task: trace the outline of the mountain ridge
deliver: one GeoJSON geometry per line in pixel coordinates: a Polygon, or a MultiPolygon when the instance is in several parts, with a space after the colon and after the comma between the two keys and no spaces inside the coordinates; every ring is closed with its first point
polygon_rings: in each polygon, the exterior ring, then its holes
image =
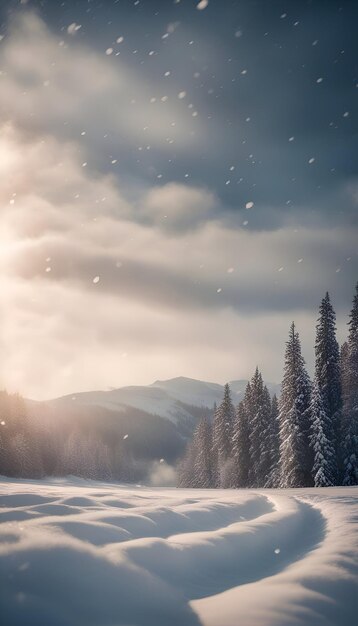
{"type": "MultiPolygon", "coordinates": [[[[46,404],[65,407],[69,402],[72,406],[76,404],[82,406],[96,406],[120,413],[131,407],[168,419],[175,424],[182,418],[186,419],[192,417],[192,413],[187,407],[196,407],[202,409],[207,409],[211,412],[215,404],[220,404],[224,391],[224,385],[182,376],[164,380],[157,380],[148,385],[132,385],[106,390],[102,390],[74,393],[63,396],[47,401],[46,404]]],[[[230,382],[233,404],[238,404],[242,398],[247,384],[247,379],[238,379],[230,382]]],[[[279,386],[275,383],[267,383],[270,393],[279,393],[279,386]]]]}

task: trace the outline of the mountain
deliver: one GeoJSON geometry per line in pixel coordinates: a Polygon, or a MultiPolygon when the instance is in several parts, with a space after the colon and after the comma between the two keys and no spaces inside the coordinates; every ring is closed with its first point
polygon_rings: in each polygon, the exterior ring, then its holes
{"type": "MultiPolygon", "coordinates": [[[[138,480],[148,474],[148,468],[153,461],[164,459],[170,464],[174,463],[183,453],[187,440],[191,435],[199,419],[204,416],[212,417],[214,405],[221,402],[224,391],[223,385],[182,377],[167,380],[157,381],[147,386],[130,386],[104,391],[96,391],[76,393],[45,402],[26,401],[29,415],[39,423],[39,428],[46,423],[58,429],[60,438],[73,431],[78,431],[86,435],[94,434],[112,448],[119,442],[125,442],[126,452],[136,461],[136,465],[139,469],[138,480]]],[[[245,379],[230,382],[233,402],[237,405],[243,396],[247,382],[245,379]]],[[[279,385],[268,384],[271,393],[279,392],[279,385]]]]}
{"type": "MultiPolygon", "coordinates": [[[[177,425],[183,419],[194,418],[198,412],[192,409],[205,409],[212,410],[215,403],[220,404],[224,391],[223,385],[198,380],[184,377],[178,377],[169,380],[157,381],[147,386],[129,386],[106,391],[95,391],[73,394],[53,400],[51,404],[64,407],[70,405],[84,406],[91,407],[95,406],[120,413],[131,407],[169,420],[177,425]]],[[[233,404],[238,404],[243,396],[247,382],[246,380],[238,380],[229,382],[232,393],[233,404]]],[[[268,386],[270,393],[279,393],[279,385],[270,382],[268,386]]]]}

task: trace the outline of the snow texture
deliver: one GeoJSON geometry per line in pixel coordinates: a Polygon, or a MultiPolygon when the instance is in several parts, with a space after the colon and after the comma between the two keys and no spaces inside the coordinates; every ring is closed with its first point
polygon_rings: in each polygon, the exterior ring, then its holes
{"type": "Polygon", "coordinates": [[[279,491],[189,490],[121,486],[77,479],[38,481],[13,481],[4,479],[1,484],[0,535],[0,598],[5,624],[15,626],[88,626],[92,625],[153,626],[236,626],[240,624],[260,626],[321,625],[352,626],[356,619],[358,590],[357,573],[358,540],[356,528],[358,491],[355,487],[279,491]]]}

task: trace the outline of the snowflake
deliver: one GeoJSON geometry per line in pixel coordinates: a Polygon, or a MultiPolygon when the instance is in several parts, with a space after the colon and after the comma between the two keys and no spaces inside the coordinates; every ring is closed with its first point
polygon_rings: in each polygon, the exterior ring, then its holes
{"type": "Polygon", "coordinates": [[[71,23],[67,28],[68,35],[69,34],[74,35],[82,26],[73,22],[75,23],[71,23]]]}
{"type": "Polygon", "coordinates": [[[198,3],[196,8],[199,10],[203,10],[207,7],[209,3],[208,0],[200,0],[200,2],[198,3]]]}

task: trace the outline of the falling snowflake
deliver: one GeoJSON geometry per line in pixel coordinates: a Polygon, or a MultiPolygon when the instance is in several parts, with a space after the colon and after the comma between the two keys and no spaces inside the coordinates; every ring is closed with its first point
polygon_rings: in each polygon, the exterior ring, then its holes
{"type": "Polygon", "coordinates": [[[107,48],[105,52],[107,56],[112,55],[113,51],[113,48],[109,47],[111,48],[107,48]]]}
{"type": "Polygon", "coordinates": [[[246,209],[250,209],[253,208],[254,204],[254,202],[250,201],[246,203],[245,206],[246,209]]]}
{"type": "Polygon", "coordinates": [[[311,157],[308,162],[310,164],[314,163],[315,159],[314,157],[311,157]]]}
{"type": "Polygon", "coordinates": [[[99,283],[100,279],[100,278],[99,276],[95,276],[93,279],[93,283],[95,284],[99,283]]]}
{"type": "Polygon", "coordinates": [[[68,35],[69,34],[74,35],[82,26],[73,22],[75,23],[71,23],[67,28],[68,35]]]}
{"type": "Polygon", "coordinates": [[[279,554],[280,553],[280,549],[278,548],[277,547],[274,551],[275,554],[279,554]]]}
{"type": "Polygon", "coordinates": [[[128,434],[127,434],[123,436],[123,440],[127,439],[129,436],[128,434]]]}
{"type": "Polygon", "coordinates": [[[122,43],[124,40],[124,38],[125,37],[121,36],[117,38],[116,41],[118,44],[122,43]]]}
{"type": "Polygon", "coordinates": [[[203,10],[208,7],[209,1],[207,0],[201,0],[197,5],[196,9],[197,8],[199,10],[203,10]]]}

